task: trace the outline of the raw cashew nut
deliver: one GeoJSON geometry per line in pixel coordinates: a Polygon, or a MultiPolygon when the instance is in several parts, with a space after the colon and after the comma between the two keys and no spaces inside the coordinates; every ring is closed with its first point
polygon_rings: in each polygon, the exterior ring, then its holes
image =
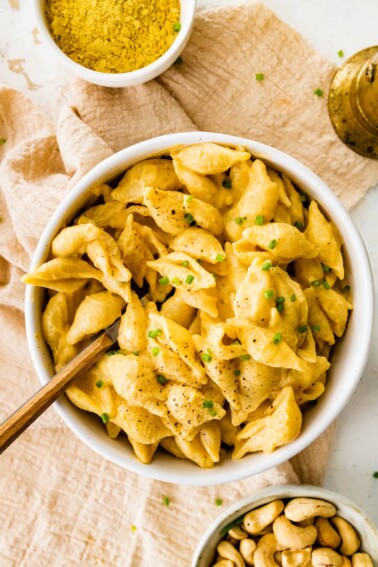
{"type": "Polygon", "coordinates": [[[294,498],[286,506],[284,512],[286,517],[291,521],[298,522],[319,516],[328,518],[334,516],[336,513],[336,508],[331,503],[321,500],[309,498],[294,498]]]}
{"type": "Polygon", "coordinates": [[[345,556],[342,556],[342,567],[351,567],[352,565],[351,560],[345,556]]]}
{"type": "Polygon", "coordinates": [[[320,517],[315,519],[315,526],[318,533],[317,542],[320,546],[325,547],[329,547],[335,549],[339,546],[341,542],[341,538],[337,531],[332,526],[328,519],[320,517]]]}
{"type": "Polygon", "coordinates": [[[342,559],[340,555],[332,549],[325,547],[315,549],[312,553],[312,567],[342,567],[342,559]]]}
{"type": "Polygon", "coordinates": [[[213,567],[235,567],[235,565],[233,561],[225,559],[223,559],[218,562],[214,564],[213,563],[213,567]]]}
{"type": "Polygon", "coordinates": [[[284,504],[282,500],[276,500],[258,508],[253,510],[244,516],[243,524],[243,528],[250,534],[255,535],[263,530],[277,518],[284,508],[284,504]]]}
{"type": "Polygon", "coordinates": [[[236,540],[242,540],[248,537],[248,534],[239,526],[235,526],[228,531],[228,535],[235,539],[236,540]]]}
{"type": "Polygon", "coordinates": [[[282,548],[273,534],[267,534],[260,539],[257,545],[256,550],[254,554],[254,563],[255,567],[277,567],[278,563],[275,562],[274,555],[275,553],[282,550],[282,548]]]}
{"type": "Polygon", "coordinates": [[[296,549],[290,550],[286,550],[282,552],[282,567],[311,567],[311,548],[305,548],[307,549],[297,550],[296,549]]]}
{"type": "Polygon", "coordinates": [[[254,554],[257,546],[254,540],[247,538],[249,539],[243,539],[240,543],[239,551],[246,564],[246,565],[250,566],[254,565],[254,554]]]}
{"type": "Polygon", "coordinates": [[[311,525],[306,527],[300,527],[293,524],[283,515],[281,515],[273,522],[273,531],[276,538],[280,545],[285,549],[294,549],[296,550],[303,549],[315,543],[317,536],[317,531],[315,527],[311,525]]]}
{"type": "Polygon", "coordinates": [[[372,560],[370,556],[366,553],[357,553],[352,556],[352,566],[355,567],[374,567],[373,561],[372,560]]]}
{"type": "Polygon", "coordinates": [[[231,560],[234,563],[235,567],[245,567],[245,563],[242,557],[235,547],[230,543],[226,541],[221,541],[217,547],[217,552],[222,558],[231,560]]]}
{"type": "Polygon", "coordinates": [[[336,528],[341,538],[342,542],[340,549],[340,553],[344,555],[349,556],[355,554],[358,550],[360,546],[360,540],[358,535],[354,528],[344,519],[336,515],[331,521],[336,528]]]}

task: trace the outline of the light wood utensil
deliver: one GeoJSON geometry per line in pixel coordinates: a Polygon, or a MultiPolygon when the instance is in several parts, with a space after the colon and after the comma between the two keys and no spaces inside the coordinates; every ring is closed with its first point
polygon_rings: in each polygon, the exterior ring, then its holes
{"type": "Polygon", "coordinates": [[[18,436],[34,422],[72,383],[78,376],[79,372],[84,372],[90,368],[101,356],[106,351],[117,341],[119,324],[119,319],[103,332],[88,346],[61,370],[45,385],[41,388],[23,405],[13,413],[10,417],[0,424],[0,454],[16,440],[18,436]]]}

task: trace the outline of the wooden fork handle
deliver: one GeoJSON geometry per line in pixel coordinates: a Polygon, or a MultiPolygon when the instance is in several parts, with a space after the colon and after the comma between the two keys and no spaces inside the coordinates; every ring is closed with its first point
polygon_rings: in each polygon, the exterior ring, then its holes
{"type": "Polygon", "coordinates": [[[28,401],[13,413],[10,417],[0,424],[0,454],[27,428],[59,397],[74,380],[80,372],[87,371],[114,342],[105,332],[96,339],[61,370],[45,385],[38,390],[28,401]]]}

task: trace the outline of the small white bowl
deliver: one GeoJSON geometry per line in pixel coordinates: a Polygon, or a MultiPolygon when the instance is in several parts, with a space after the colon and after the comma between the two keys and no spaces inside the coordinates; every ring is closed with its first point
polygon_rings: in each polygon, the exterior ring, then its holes
{"type": "Polygon", "coordinates": [[[105,73],[92,70],[85,67],[75,62],[63,52],[52,37],[45,13],[45,0],[32,0],[34,5],[34,10],[37,26],[45,43],[61,62],[73,72],[77,76],[88,82],[102,86],[111,87],[128,87],[137,85],[153,79],[161,74],[171,66],[183,51],[189,39],[193,25],[196,0],[180,0],[180,18],[181,28],[169,49],[158,59],[149,65],[140,69],[134,71],[123,73],[105,73]]]}
{"type": "MultiPolygon", "coordinates": [[[[163,452],[156,453],[151,464],[145,465],[138,461],[125,439],[111,440],[100,422],[92,415],[76,408],[64,396],[53,405],[65,422],[78,437],[95,451],[125,468],[152,478],[164,481],[190,485],[210,485],[230,482],[263,472],[286,461],[310,445],[334,420],[346,405],[356,387],[364,369],[368,356],[372,334],[374,303],[372,274],[365,246],[352,220],[336,196],[312,171],[290,156],[276,149],[254,141],[224,134],[197,132],[189,132],[166,135],[148,140],[125,149],[104,160],[87,173],[63,201],[49,221],[38,243],[30,269],[34,270],[49,259],[52,240],[62,227],[67,225],[89,199],[91,187],[110,181],[121,174],[134,163],[178,145],[188,145],[205,142],[214,142],[229,146],[244,146],[254,156],[260,158],[287,176],[320,204],[338,228],[344,240],[344,251],[349,279],[353,293],[353,309],[343,338],[338,342],[329,374],[326,391],[315,406],[305,412],[301,434],[297,439],[269,454],[258,453],[246,455],[242,460],[225,459],[210,469],[201,469],[192,462],[178,459],[163,452]]],[[[54,373],[50,352],[43,338],[41,327],[43,289],[27,285],[25,309],[27,337],[34,366],[42,384],[47,383],[54,373]]]]}
{"type": "Polygon", "coordinates": [[[339,494],[320,487],[308,485],[280,485],[270,487],[257,492],[237,502],[231,506],[211,524],[202,537],[192,560],[191,567],[211,567],[215,554],[217,545],[222,538],[221,532],[228,524],[249,511],[264,505],[276,499],[303,497],[318,498],[331,502],[337,509],[337,514],[351,523],[357,530],[361,538],[361,551],[369,553],[374,563],[378,565],[378,530],[367,516],[356,504],[339,494]]]}

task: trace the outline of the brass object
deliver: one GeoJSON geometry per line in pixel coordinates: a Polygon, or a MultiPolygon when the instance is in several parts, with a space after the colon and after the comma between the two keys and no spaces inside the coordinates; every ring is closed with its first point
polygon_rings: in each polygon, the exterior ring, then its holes
{"type": "Polygon", "coordinates": [[[334,128],[339,137],[350,149],[363,156],[378,159],[378,45],[363,50],[353,55],[339,68],[334,77],[330,90],[328,101],[329,115],[334,128]]]}

